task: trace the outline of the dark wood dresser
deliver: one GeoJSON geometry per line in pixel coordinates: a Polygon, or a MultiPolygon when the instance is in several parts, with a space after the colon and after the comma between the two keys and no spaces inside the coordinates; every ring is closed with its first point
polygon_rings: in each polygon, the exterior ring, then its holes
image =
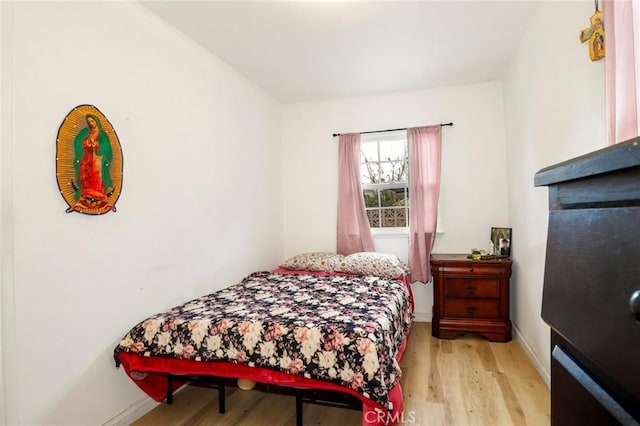
{"type": "Polygon", "coordinates": [[[432,254],[430,260],[431,268],[434,279],[434,300],[432,324],[432,335],[439,338],[454,338],[468,332],[475,332],[493,341],[505,342],[511,340],[511,324],[509,310],[509,284],[512,263],[511,259],[491,260],[469,260],[466,254],[432,254]]]}
{"type": "Polygon", "coordinates": [[[541,170],[535,177],[535,186],[549,186],[549,221],[542,306],[542,318],[551,328],[551,417],[553,425],[604,425],[613,424],[636,425],[640,422],[640,137],[541,170]]]}

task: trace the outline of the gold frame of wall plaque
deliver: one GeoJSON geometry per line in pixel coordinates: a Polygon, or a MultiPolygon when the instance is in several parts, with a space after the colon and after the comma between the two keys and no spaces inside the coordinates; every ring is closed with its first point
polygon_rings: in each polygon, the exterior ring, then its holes
{"type": "Polygon", "coordinates": [[[122,190],[123,160],[121,145],[115,130],[104,114],[93,105],[84,104],[75,107],[67,114],[59,128],[56,139],[56,179],[61,194],[68,205],[66,213],[77,212],[90,215],[101,215],[110,211],[116,212],[116,203],[122,190]]]}

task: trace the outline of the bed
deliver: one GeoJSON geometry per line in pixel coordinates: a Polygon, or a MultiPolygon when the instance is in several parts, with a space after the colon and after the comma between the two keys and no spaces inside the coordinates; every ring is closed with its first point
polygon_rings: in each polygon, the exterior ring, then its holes
{"type": "MultiPolygon", "coordinates": [[[[141,321],[126,334],[114,350],[115,366],[121,366],[136,385],[156,401],[170,400],[172,392],[194,377],[219,378],[221,412],[224,411],[224,379],[241,379],[290,389],[294,395],[310,395],[307,391],[313,390],[348,396],[361,402],[363,425],[386,424],[400,418],[403,410],[400,363],[410,331],[413,314],[413,299],[406,269],[396,256],[376,253],[358,253],[346,256],[329,253],[306,253],[289,258],[276,269],[252,273],[239,283],[185,303],[141,321]]],[[[301,424],[301,399],[296,398],[297,424],[301,424]]]]}

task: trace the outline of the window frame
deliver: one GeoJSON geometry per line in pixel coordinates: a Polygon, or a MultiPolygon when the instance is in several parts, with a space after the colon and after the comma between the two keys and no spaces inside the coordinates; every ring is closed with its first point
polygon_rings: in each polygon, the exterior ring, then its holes
{"type": "MultiPolygon", "coordinates": [[[[410,199],[408,177],[408,169],[407,172],[407,180],[381,183],[361,183],[361,192],[364,198],[364,191],[369,190],[376,190],[378,197],[378,207],[365,207],[365,211],[376,210],[381,214],[382,210],[395,207],[382,207],[380,197],[380,191],[384,189],[404,189],[406,204],[404,208],[406,212],[406,226],[392,227],[386,227],[380,226],[376,227],[370,226],[372,234],[376,236],[381,235],[408,235],[409,231],[409,225],[410,199]]],[[[362,144],[367,143],[376,143],[378,152],[376,164],[389,163],[387,160],[381,160],[380,155],[380,142],[402,139],[404,142],[405,153],[407,153],[407,169],[408,167],[408,151],[406,130],[399,131],[385,132],[377,132],[361,135],[361,155],[362,153],[362,144]]],[[[363,164],[362,158],[359,163],[361,168],[363,164]]],[[[380,224],[382,224],[382,217],[380,217],[380,224]]]]}

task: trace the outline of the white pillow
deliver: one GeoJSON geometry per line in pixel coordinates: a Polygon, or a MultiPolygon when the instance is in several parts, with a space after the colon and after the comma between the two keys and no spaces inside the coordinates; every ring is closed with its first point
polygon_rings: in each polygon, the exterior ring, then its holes
{"type": "Polygon", "coordinates": [[[371,275],[386,278],[395,278],[401,276],[407,275],[408,271],[405,265],[396,255],[372,252],[359,252],[344,257],[335,271],[340,272],[358,275],[371,275]]]}
{"type": "Polygon", "coordinates": [[[323,272],[334,272],[339,265],[344,256],[335,253],[323,252],[310,252],[296,255],[284,261],[284,262],[278,266],[285,269],[294,270],[318,271],[323,272]]]}

